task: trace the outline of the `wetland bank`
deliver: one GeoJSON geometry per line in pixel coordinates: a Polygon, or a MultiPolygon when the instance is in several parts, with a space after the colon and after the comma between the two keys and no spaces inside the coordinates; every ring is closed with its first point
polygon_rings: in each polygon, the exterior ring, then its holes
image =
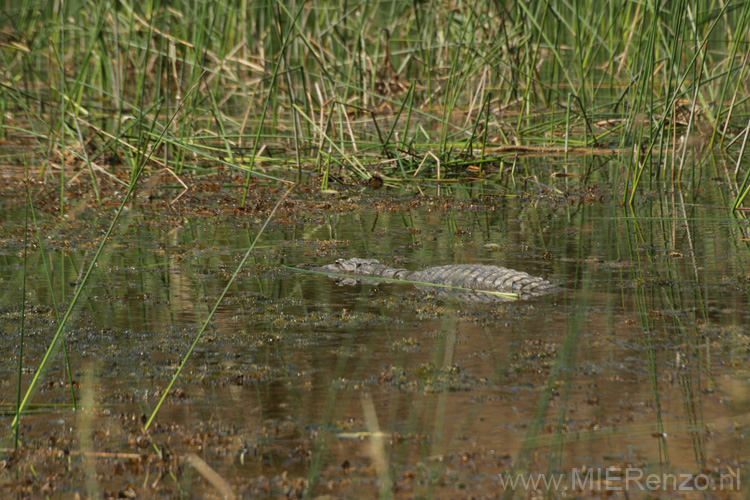
{"type": "Polygon", "coordinates": [[[316,2],[108,3],[3,4],[0,142],[0,401],[6,432],[0,459],[0,493],[17,498],[293,498],[732,497],[746,496],[750,337],[750,228],[744,214],[750,169],[745,151],[748,128],[747,3],[514,3],[414,2],[338,3],[316,2]],[[547,279],[561,289],[532,299],[489,304],[456,300],[404,281],[342,283],[312,269],[355,256],[414,271],[450,264],[500,265],[547,279]]]}

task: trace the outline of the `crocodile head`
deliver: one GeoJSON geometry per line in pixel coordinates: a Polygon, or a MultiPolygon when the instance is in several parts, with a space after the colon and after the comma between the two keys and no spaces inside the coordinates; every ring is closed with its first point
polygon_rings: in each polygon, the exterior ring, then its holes
{"type": "Polygon", "coordinates": [[[373,259],[351,258],[353,259],[338,259],[335,263],[316,268],[316,270],[329,273],[335,273],[365,276],[377,274],[381,270],[386,267],[380,261],[373,259]]]}

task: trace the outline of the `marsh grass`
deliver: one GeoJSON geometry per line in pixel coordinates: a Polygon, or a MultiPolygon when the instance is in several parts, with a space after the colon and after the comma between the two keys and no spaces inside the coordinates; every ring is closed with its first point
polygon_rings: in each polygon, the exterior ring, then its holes
{"type": "MultiPolygon", "coordinates": [[[[213,5],[187,0],[165,6],[159,2],[59,2],[40,8],[33,2],[5,3],[3,24],[2,135],[40,154],[59,183],[60,208],[64,208],[66,184],[79,168],[86,169],[96,200],[100,200],[99,183],[124,168],[133,174],[148,155],[147,169],[167,168],[180,177],[207,163],[248,176],[242,198],[245,204],[251,175],[272,179],[301,179],[305,173],[324,173],[313,182],[327,190],[330,176],[348,183],[378,175],[390,182],[412,180],[418,170],[423,182],[464,175],[477,159],[485,168],[513,160],[515,155],[493,150],[495,144],[537,147],[588,148],[609,147],[624,167],[623,199],[632,203],[644,180],[666,176],[668,151],[685,151],[687,139],[700,131],[709,147],[739,148],[736,139],[747,117],[747,31],[750,8],[744,3],[679,2],[634,4],[629,2],[518,2],[494,4],[477,2],[405,2],[343,4],[332,2],[231,1],[213,5]],[[179,106],[180,111],[171,124],[168,119],[179,106]]],[[[739,206],[743,189],[733,193],[739,206]]]]}

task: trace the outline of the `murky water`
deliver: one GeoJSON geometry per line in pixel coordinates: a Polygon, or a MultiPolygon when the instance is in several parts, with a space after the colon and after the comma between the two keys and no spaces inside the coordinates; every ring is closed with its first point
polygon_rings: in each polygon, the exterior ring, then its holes
{"type": "MultiPolygon", "coordinates": [[[[460,194],[456,202],[419,202],[383,192],[363,195],[356,210],[332,212],[325,209],[275,219],[221,305],[152,428],[151,440],[177,456],[195,452],[246,497],[296,495],[313,485],[313,495],[374,496],[385,483],[395,496],[490,497],[507,493],[504,474],[543,474],[564,479],[554,494],[562,497],[575,479],[591,479],[576,494],[598,494],[643,474],[693,474],[693,488],[737,489],[747,461],[746,433],[750,403],[749,224],[721,209],[720,188],[692,192],[689,204],[662,186],[630,211],[598,186],[587,186],[569,198],[511,198],[460,194]],[[294,272],[281,265],[322,264],[350,256],[377,258],[411,269],[454,263],[497,264],[548,278],[566,289],[534,300],[494,305],[442,301],[403,284],[339,286],[329,277],[294,272]]],[[[93,413],[38,407],[22,421],[27,443],[64,443],[69,451],[153,453],[153,447],[139,447],[141,415],[149,415],[261,224],[261,217],[241,215],[152,217],[148,209],[132,209],[111,239],[66,330],[66,345],[79,395],[89,391],[97,405],[93,413]],[[84,418],[94,444],[83,448],[79,422],[84,418]]],[[[56,328],[52,295],[63,312],[112,214],[97,212],[43,234],[52,274],[48,281],[37,242],[28,257],[24,385],[28,383],[56,328]]],[[[0,263],[2,403],[9,415],[15,402],[18,361],[24,212],[15,210],[3,216],[0,263]]],[[[137,467],[126,458],[98,458],[101,486],[114,490],[155,480],[157,465],[137,467]]],[[[33,403],[71,403],[60,351],[33,403]]],[[[192,475],[163,476],[159,484],[169,491],[214,491],[192,475]]],[[[63,467],[64,459],[53,455],[43,470],[63,467]]],[[[517,487],[524,496],[545,487],[517,487]]],[[[654,494],[675,491],[667,484],[654,494]]]]}

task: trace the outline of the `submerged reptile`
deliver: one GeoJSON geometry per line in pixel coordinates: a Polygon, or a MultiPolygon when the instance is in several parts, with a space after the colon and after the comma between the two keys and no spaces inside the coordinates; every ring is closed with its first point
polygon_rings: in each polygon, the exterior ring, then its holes
{"type": "Polygon", "coordinates": [[[443,296],[453,296],[463,300],[487,302],[514,300],[517,297],[486,292],[499,292],[503,294],[514,294],[521,299],[531,298],[561,289],[548,281],[523,272],[497,266],[476,264],[458,264],[433,267],[418,271],[411,271],[401,268],[390,267],[374,259],[351,258],[353,259],[339,259],[333,264],[315,268],[316,271],[340,275],[341,274],[349,275],[356,278],[345,278],[340,281],[344,284],[352,284],[363,280],[355,277],[369,277],[408,281],[416,284],[420,287],[443,296]]]}

